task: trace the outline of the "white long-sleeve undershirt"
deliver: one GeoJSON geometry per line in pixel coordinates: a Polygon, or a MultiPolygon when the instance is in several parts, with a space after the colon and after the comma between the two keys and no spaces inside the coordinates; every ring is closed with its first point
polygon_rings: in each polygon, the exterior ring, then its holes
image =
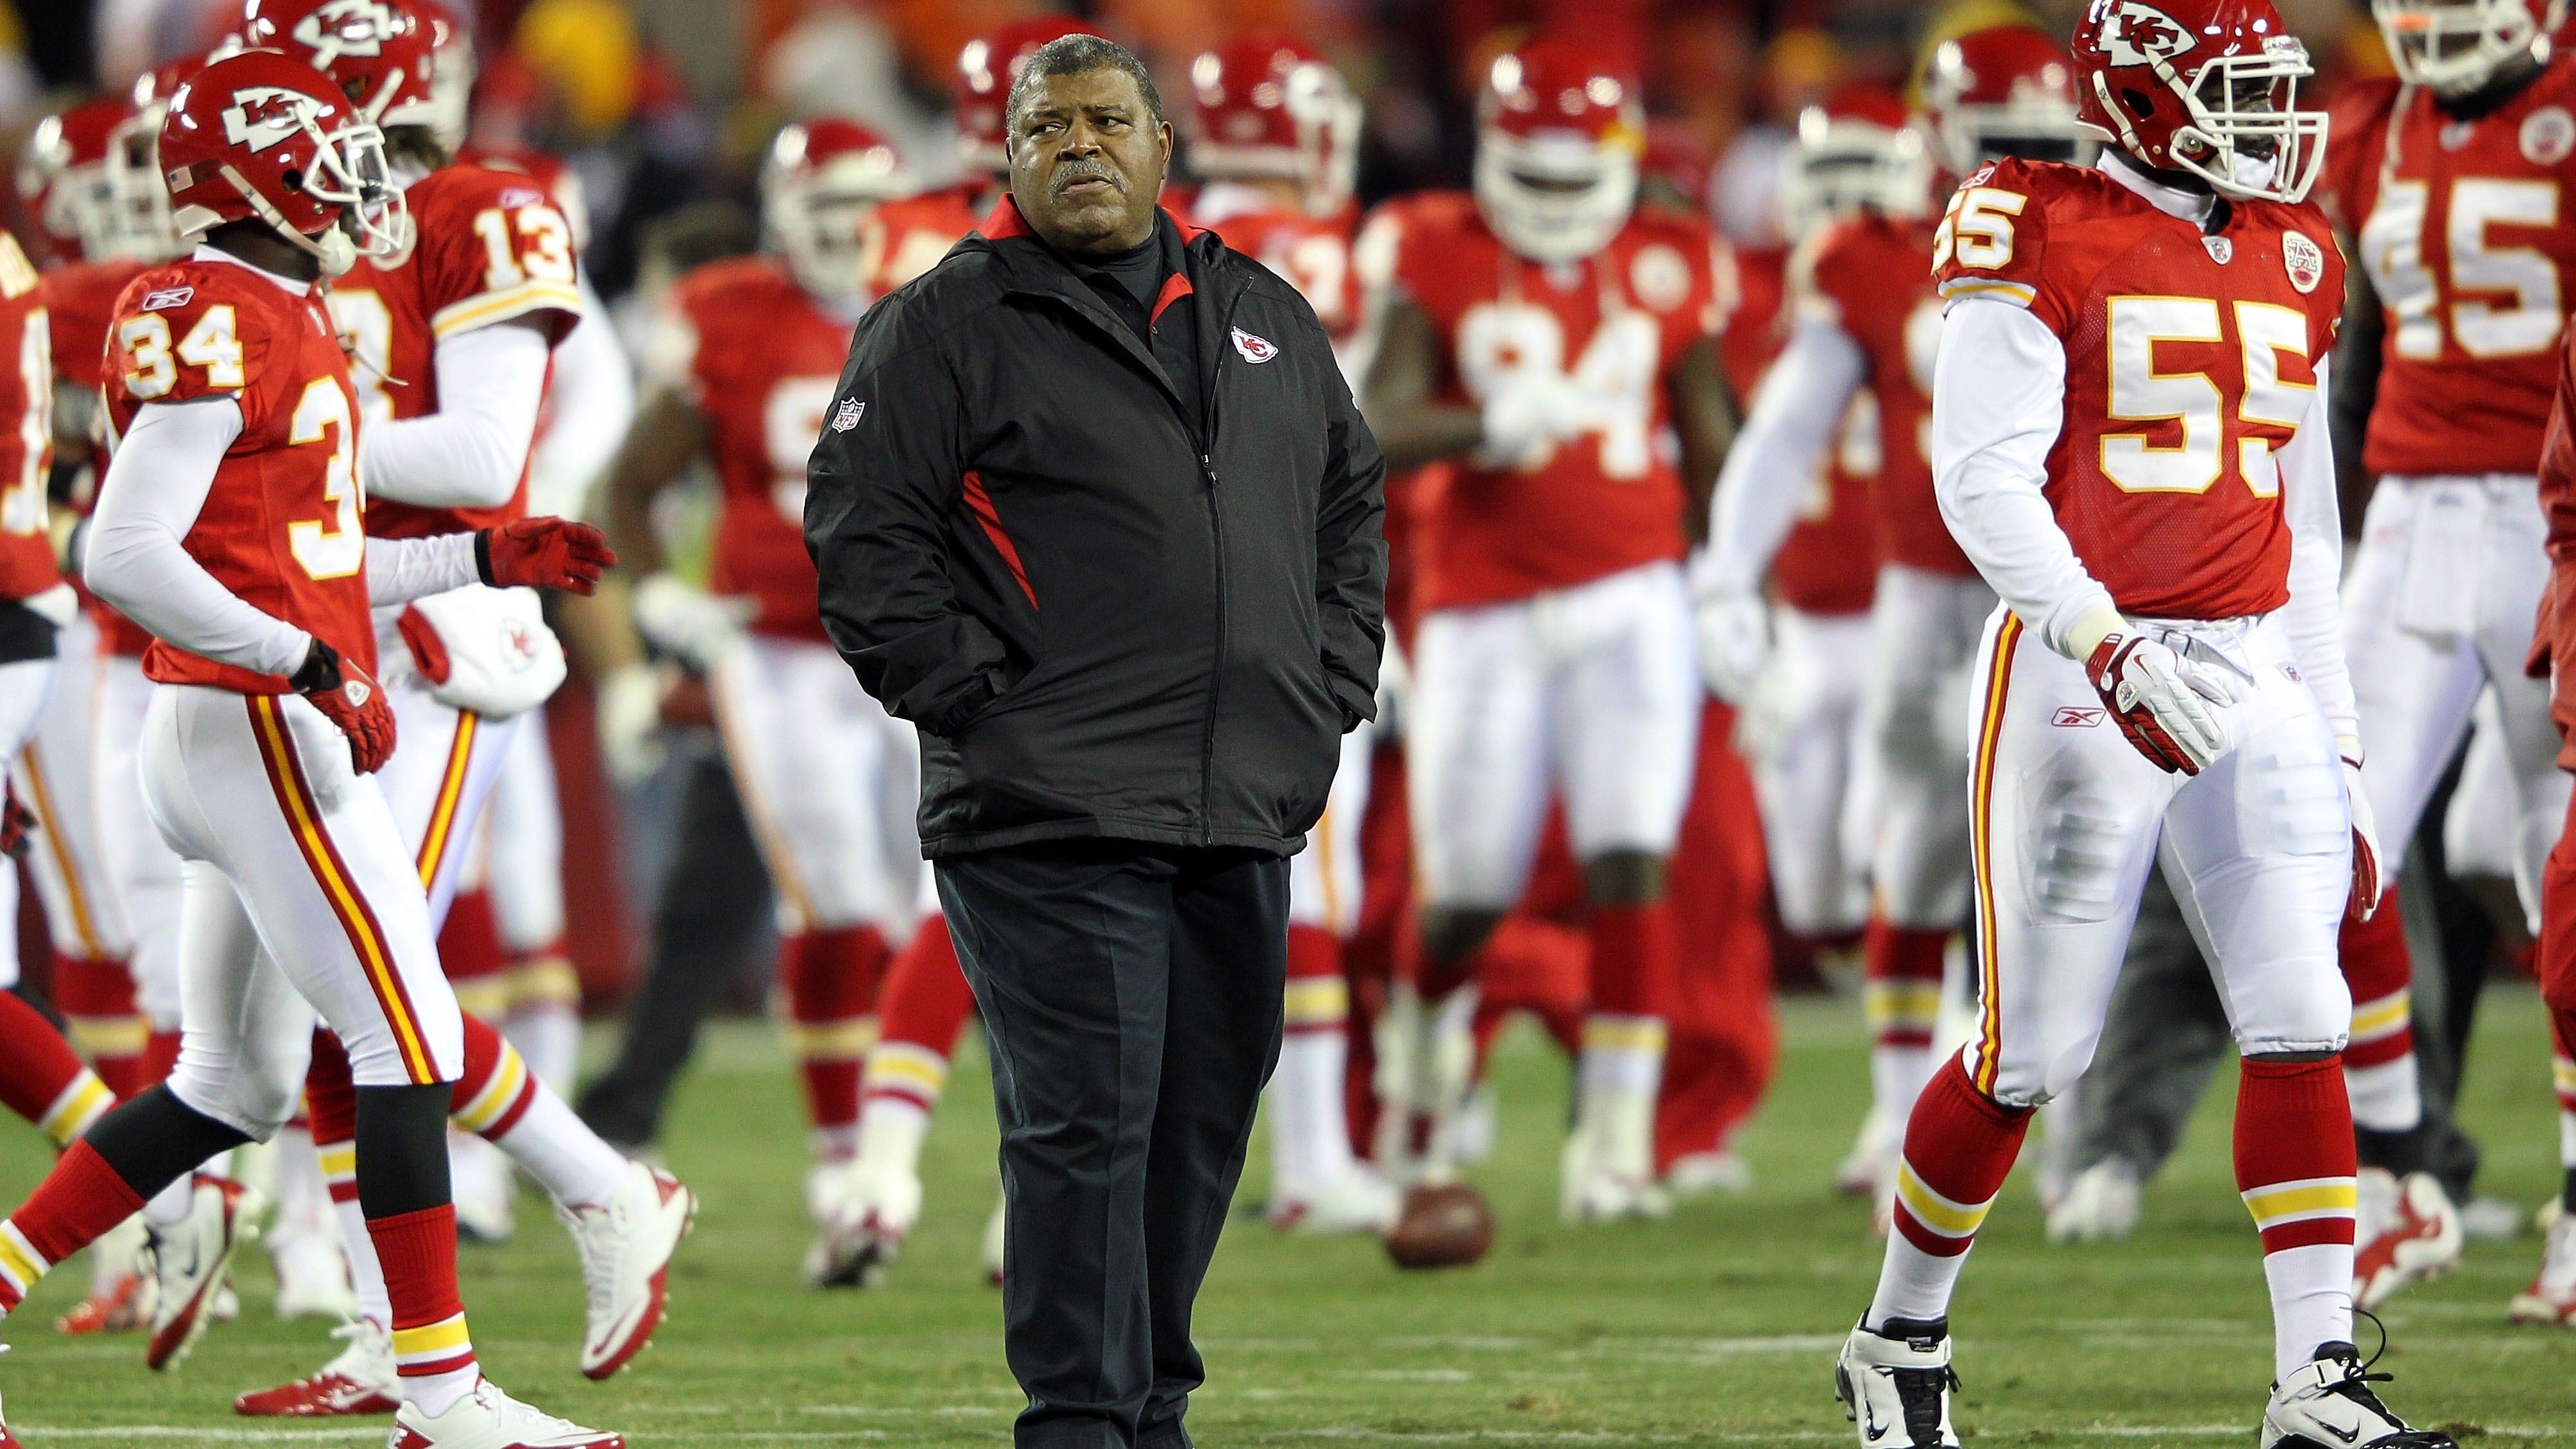
{"type": "Polygon", "coordinates": [[[1851,398],[1864,378],[1867,363],[1859,347],[1840,324],[1819,316],[1802,316],[1760,385],[1750,413],[1725,462],[1714,491],[1708,547],[1695,563],[1695,579],[1701,590],[1743,594],[1757,591],[1773,560],[1796,523],[1801,504],[1814,493],[1828,450],[1851,398]]]}
{"type": "Polygon", "coordinates": [[[375,424],[362,431],[359,456],[360,476],[370,496],[428,507],[496,507],[510,501],[524,473],[545,388],[550,347],[545,336],[534,327],[505,320],[439,339],[432,360],[440,406],[434,414],[375,424]]]}
{"type": "MultiPolygon", "coordinates": [[[[227,450],[243,429],[238,397],[224,395],[187,402],[145,404],[113,454],[85,539],[81,573],[92,591],[162,640],[198,656],[265,674],[292,675],[310,651],[311,634],[240,599],[209,573],[185,548],[227,450]]],[[[367,539],[365,551],[371,605],[397,604],[480,581],[473,533],[461,533],[422,539],[367,539]]]]}
{"type": "Polygon", "coordinates": [[[2355,695],[2343,646],[2343,623],[2339,598],[2343,537],[2331,430],[2329,360],[2320,356],[2314,364],[2315,386],[2307,416],[2290,442],[2276,452],[2284,486],[2283,503],[2292,541],[2288,578],[2289,599],[2280,612],[2304,677],[2340,741],[2359,741],[2355,695]]]}
{"type": "Polygon", "coordinates": [[[636,390],[630,365],[606,308],[585,276],[578,282],[582,298],[581,320],[556,348],[550,394],[552,412],[544,435],[536,444],[529,472],[529,510],[535,514],[579,518],[587,515],[594,486],[630,428],[636,409],[636,390]]]}

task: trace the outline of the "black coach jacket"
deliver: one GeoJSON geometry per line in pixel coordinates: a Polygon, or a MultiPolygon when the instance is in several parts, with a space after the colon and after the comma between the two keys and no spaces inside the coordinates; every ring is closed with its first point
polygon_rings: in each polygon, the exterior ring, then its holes
{"type": "Polygon", "coordinates": [[[1181,227],[1200,377],[1171,378],[1134,330],[1033,234],[1008,198],[933,270],[877,302],[863,318],[811,461],[803,531],[818,568],[821,618],[865,689],[922,732],[921,842],[932,857],[1077,836],[1293,852],[1321,813],[1344,731],[1371,716],[1384,625],[1383,462],[1311,308],[1289,284],[1203,230],[1181,227]]]}

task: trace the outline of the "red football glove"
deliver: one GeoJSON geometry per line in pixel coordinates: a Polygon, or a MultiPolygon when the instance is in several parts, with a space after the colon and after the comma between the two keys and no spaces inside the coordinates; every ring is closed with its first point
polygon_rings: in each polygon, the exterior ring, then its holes
{"type": "Polygon", "coordinates": [[[520,586],[557,589],[588,596],[594,593],[596,583],[618,559],[598,528],[557,517],[539,517],[484,530],[477,534],[477,562],[483,582],[494,587],[520,586]]]}
{"type": "Polygon", "coordinates": [[[2086,675],[2123,733],[2145,758],[2169,773],[2195,775],[2228,750],[2228,738],[2215,708],[2233,702],[2229,693],[2162,643],[2134,634],[2113,631],[2101,640],[2085,665],[2086,675]]]}
{"type": "Polygon", "coordinates": [[[355,664],[348,661],[317,637],[305,662],[288,682],[347,737],[356,773],[372,773],[382,767],[395,748],[396,725],[381,686],[355,664]]]}

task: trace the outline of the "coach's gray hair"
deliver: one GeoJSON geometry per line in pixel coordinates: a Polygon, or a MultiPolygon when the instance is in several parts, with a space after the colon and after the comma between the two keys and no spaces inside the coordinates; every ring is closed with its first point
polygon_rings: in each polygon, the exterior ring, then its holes
{"type": "Polygon", "coordinates": [[[1117,69],[1133,78],[1157,127],[1165,122],[1164,110],[1156,85],[1147,67],[1135,54],[1110,39],[1087,33],[1073,33],[1052,40],[1034,51],[1012,84],[1006,100],[1006,130],[1015,135],[1028,97],[1039,78],[1078,75],[1102,69],[1117,69]]]}

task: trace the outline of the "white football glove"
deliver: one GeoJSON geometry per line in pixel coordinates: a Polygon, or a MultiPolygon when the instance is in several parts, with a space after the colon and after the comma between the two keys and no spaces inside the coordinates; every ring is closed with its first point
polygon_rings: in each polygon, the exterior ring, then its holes
{"type": "Polygon", "coordinates": [[[1482,404],[1482,440],[1475,454],[1478,462],[1492,468],[1531,468],[1543,463],[1555,445],[1582,432],[1590,407],[1581,392],[1561,376],[1535,373],[1508,379],[1482,404]]]}
{"type": "Polygon", "coordinates": [[[667,572],[655,572],[638,584],[632,593],[636,627],[657,646],[702,669],[710,669],[744,639],[745,628],[758,606],[749,598],[715,596],[667,572]]]}
{"type": "Polygon", "coordinates": [[[2225,754],[2232,744],[2218,710],[2235,701],[2235,690],[2213,673],[2188,662],[2165,644],[2133,632],[2118,629],[2103,636],[2086,661],[2086,675],[2130,742],[2151,761],[2166,771],[2194,775],[2225,754]]]}
{"type": "Polygon", "coordinates": [[[1730,704],[1742,706],[1750,699],[1771,653],[1769,602],[1758,594],[1713,589],[1700,594],[1695,603],[1697,644],[1704,682],[1711,693],[1730,704]]]}
{"type": "Polygon", "coordinates": [[[2363,752],[2358,738],[2339,735],[2337,742],[2343,765],[2343,776],[2350,808],[2353,842],[2352,885],[2346,914],[2355,923],[2371,920],[2384,892],[2381,871],[2381,855],[2374,817],[2362,779],[2363,752]]]}
{"type": "Polygon", "coordinates": [[[661,669],[645,663],[618,668],[599,682],[594,708],[603,764],[614,783],[625,788],[637,787],[661,766],[665,753],[661,737],[661,708],[667,685],[661,669]]]}

